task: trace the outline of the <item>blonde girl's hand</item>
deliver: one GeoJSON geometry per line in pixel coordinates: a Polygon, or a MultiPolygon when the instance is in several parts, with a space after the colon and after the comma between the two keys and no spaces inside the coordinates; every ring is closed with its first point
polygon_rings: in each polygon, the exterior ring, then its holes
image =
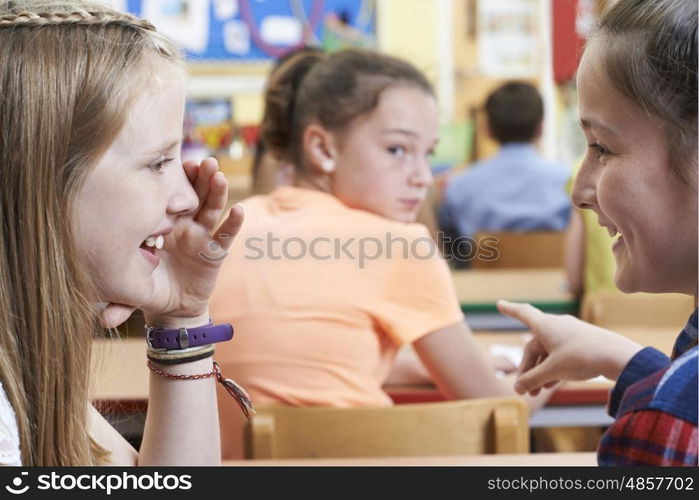
{"type": "Polygon", "coordinates": [[[199,199],[199,207],[191,214],[178,217],[161,253],[161,262],[154,272],[155,290],[151,301],[143,307],[147,323],[164,327],[200,326],[208,321],[208,300],[213,290],[218,273],[226,254],[242,224],[244,215],[241,205],[234,206],[220,224],[216,226],[223,213],[227,201],[228,185],[225,177],[218,169],[216,159],[208,158],[198,164],[189,161],[184,164],[185,172],[199,199]]]}
{"type": "Polygon", "coordinates": [[[496,304],[501,313],[521,321],[531,330],[533,338],[525,347],[522,361],[519,367],[515,389],[518,393],[536,395],[543,388],[548,388],[563,380],[585,380],[601,375],[611,379],[616,379],[625,366],[635,354],[641,350],[642,346],[618,334],[590,324],[569,315],[559,315],[547,314],[528,304],[513,303],[501,300],[496,304]]]}

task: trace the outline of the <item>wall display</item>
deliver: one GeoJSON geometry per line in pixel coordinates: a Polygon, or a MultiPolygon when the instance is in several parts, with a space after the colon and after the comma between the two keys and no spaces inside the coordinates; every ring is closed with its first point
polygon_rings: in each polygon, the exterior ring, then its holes
{"type": "Polygon", "coordinates": [[[263,61],[276,58],[290,50],[304,45],[319,46],[332,51],[347,46],[372,47],[375,43],[375,0],[122,0],[115,2],[117,7],[148,19],[161,31],[171,37],[183,47],[191,60],[241,62],[263,61]]]}
{"type": "Polygon", "coordinates": [[[490,0],[477,2],[477,29],[478,64],[480,75],[491,77],[524,78],[536,77],[540,71],[542,46],[539,31],[538,0],[490,0]]]}
{"type": "Polygon", "coordinates": [[[186,104],[185,108],[183,154],[187,157],[195,155],[210,155],[223,153],[228,154],[236,133],[236,128],[232,119],[232,104],[230,100],[224,99],[215,99],[197,100],[189,99],[186,104]]]}

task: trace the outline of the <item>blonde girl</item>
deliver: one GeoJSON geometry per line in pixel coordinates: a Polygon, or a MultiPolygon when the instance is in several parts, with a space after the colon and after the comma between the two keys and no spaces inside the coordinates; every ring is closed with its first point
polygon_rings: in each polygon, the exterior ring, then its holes
{"type": "Polygon", "coordinates": [[[185,75],[180,52],[146,21],[86,2],[1,1],[0,6],[0,378],[0,463],[30,466],[67,466],[104,464],[217,464],[220,459],[214,376],[198,380],[178,380],[171,377],[212,373],[211,356],[190,362],[166,364],[166,354],[153,354],[148,414],[142,445],[137,453],[90,404],[90,362],[92,341],[103,327],[115,328],[137,308],[143,310],[149,325],[166,329],[197,327],[209,323],[207,301],[220,265],[197,256],[215,243],[226,249],[242,220],[242,213],[234,208],[217,231],[213,230],[226,202],[226,183],[214,160],[182,166],[179,154],[183,120],[185,75]]]}

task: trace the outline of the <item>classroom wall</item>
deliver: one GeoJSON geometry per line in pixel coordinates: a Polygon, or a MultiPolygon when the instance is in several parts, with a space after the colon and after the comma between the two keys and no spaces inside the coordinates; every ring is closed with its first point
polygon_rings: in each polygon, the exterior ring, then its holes
{"type": "MultiPolygon", "coordinates": [[[[378,15],[377,32],[379,49],[393,55],[410,60],[428,76],[435,86],[440,104],[442,122],[460,122],[473,120],[475,124],[474,144],[471,153],[472,161],[487,156],[497,151],[498,144],[489,137],[484,116],[481,110],[484,100],[491,91],[507,79],[502,77],[485,76],[479,71],[478,56],[477,21],[479,3],[488,0],[382,0],[377,3],[378,15]]],[[[552,89],[543,85],[543,80],[549,77],[550,70],[543,66],[535,76],[520,79],[540,87],[551,113],[547,118],[552,118],[556,104],[552,89]]],[[[549,127],[540,148],[547,151],[555,140],[553,127],[549,127]]],[[[546,14],[551,0],[536,0],[535,5],[541,15],[546,14]]],[[[543,48],[547,43],[547,21],[542,19],[541,42],[543,48]]],[[[547,66],[549,62],[545,54],[543,58],[547,66]]]]}
{"type": "MultiPolygon", "coordinates": [[[[489,92],[504,81],[506,77],[482,75],[478,59],[478,12],[480,2],[495,2],[503,0],[381,0],[376,2],[376,31],[378,50],[410,60],[423,71],[434,84],[437,92],[442,123],[471,121],[475,126],[468,162],[490,155],[497,149],[497,144],[489,136],[481,106],[489,92]]],[[[190,96],[230,97],[233,101],[234,119],[239,126],[260,123],[263,111],[262,93],[271,62],[249,64],[214,64],[190,63],[190,96]]],[[[544,96],[547,108],[546,136],[541,143],[541,149],[550,156],[556,151],[556,133],[553,122],[557,106],[553,82],[544,82],[552,77],[550,68],[543,68],[535,76],[523,79],[540,87],[544,96]]],[[[541,15],[549,13],[552,0],[532,0],[541,15]]],[[[547,33],[546,20],[542,20],[541,40],[542,48],[551,42],[547,33]]],[[[246,164],[225,165],[223,170],[241,173],[246,172],[246,164]]]]}

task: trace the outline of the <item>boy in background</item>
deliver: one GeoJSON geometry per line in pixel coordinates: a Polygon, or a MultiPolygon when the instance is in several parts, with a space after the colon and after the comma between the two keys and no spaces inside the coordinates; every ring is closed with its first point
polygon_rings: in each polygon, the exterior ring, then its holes
{"type": "Polygon", "coordinates": [[[489,95],[485,104],[489,134],[501,145],[495,155],[474,164],[463,173],[454,177],[446,187],[439,213],[439,222],[445,232],[458,237],[473,237],[477,231],[514,231],[563,230],[567,225],[571,209],[570,200],[564,188],[570,176],[570,169],[562,164],[546,160],[537,151],[534,144],[541,135],[543,115],[543,101],[536,88],[527,83],[511,82],[501,86],[489,95]]]}

